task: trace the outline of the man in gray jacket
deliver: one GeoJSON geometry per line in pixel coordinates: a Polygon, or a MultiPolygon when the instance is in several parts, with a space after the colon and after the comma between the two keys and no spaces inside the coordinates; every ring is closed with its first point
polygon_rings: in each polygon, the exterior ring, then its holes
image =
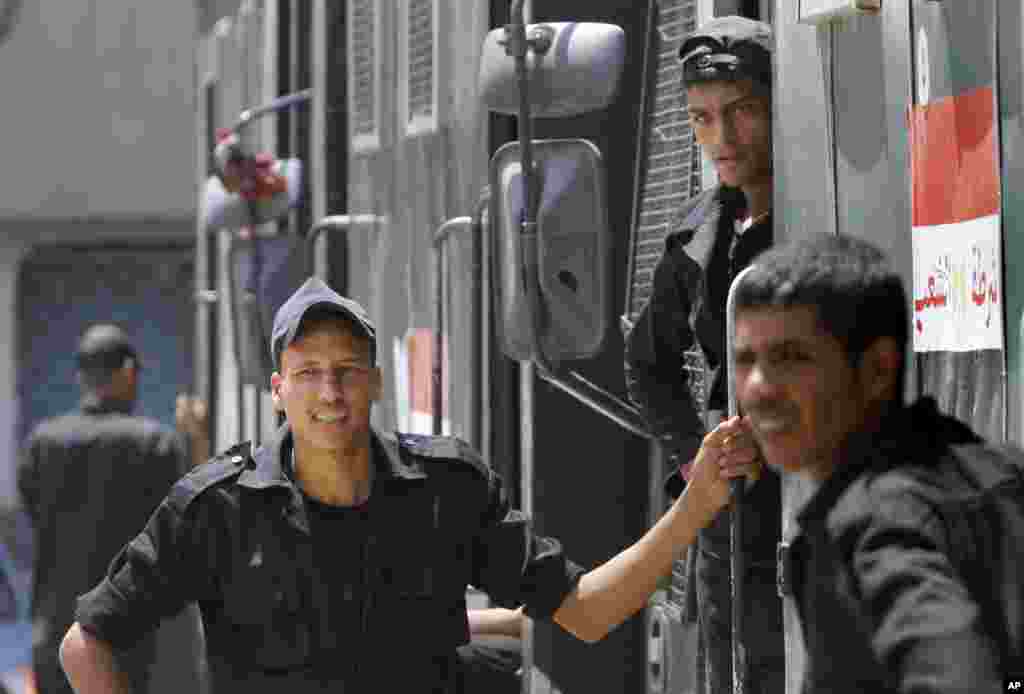
{"type": "MultiPolygon", "coordinates": [[[[769,25],[740,17],[722,17],[709,21],[683,43],[679,51],[686,106],[697,142],[714,165],[721,184],[687,202],[677,215],[677,228],[667,237],[664,254],[654,272],[652,297],[628,337],[625,350],[628,391],[667,450],[673,471],[666,485],[671,496],[679,495],[702,437],[720,421],[727,405],[725,343],[727,291],[734,277],[772,243],[772,165],[771,132],[772,33],[769,25]],[[711,371],[710,391],[703,403],[692,394],[684,354],[699,345],[711,371]]],[[[746,632],[749,691],[778,692],[784,691],[784,660],[781,605],[775,586],[775,552],[781,533],[780,485],[777,474],[769,471],[747,492],[745,506],[749,520],[744,525],[743,549],[747,556],[746,597],[746,632]]],[[[701,638],[699,681],[707,682],[700,691],[722,694],[732,690],[730,568],[730,515],[725,513],[700,534],[698,550],[690,562],[696,600],[701,638]]]]}

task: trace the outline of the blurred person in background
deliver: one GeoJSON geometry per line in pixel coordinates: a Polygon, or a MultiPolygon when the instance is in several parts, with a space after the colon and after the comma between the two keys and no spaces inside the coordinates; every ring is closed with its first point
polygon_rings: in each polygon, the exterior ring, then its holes
{"type": "MultiPolygon", "coordinates": [[[[134,415],[142,364],[138,352],[122,329],[111,324],[97,324],[85,331],[75,353],[81,400],[77,411],[42,421],[26,440],[16,479],[21,499],[34,529],[34,556],[31,614],[33,626],[33,667],[40,694],[69,694],[72,690],[60,666],[58,655],[60,641],[74,620],[75,600],[99,581],[121,547],[139,532],[174,482],[186,472],[188,458],[183,441],[176,433],[153,419],[134,415]]],[[[149,669],[155,658],[155,636],[151,635],[140,640],[125,662],[136,692],[146,692],[149,669]]]]}

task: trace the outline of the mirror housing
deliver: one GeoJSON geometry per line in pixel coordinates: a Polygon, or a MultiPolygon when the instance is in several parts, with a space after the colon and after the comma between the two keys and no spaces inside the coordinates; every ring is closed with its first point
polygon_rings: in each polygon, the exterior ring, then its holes
{"type": "Polygon", "coordinates": [[[220,177],[215,175],[208,178],[203,194],[201,215],[206,229],[232,228],[236,229],[247,226],[257,226],[282,217],[291,209],[299,205],[301,201],[303,178],[303,167],[300,159],[291,158],[282,160],[276,160],[271,167],[272,174],[283,178],[285,182],[285,190],[277,192],[269,196],[252,199],[245,198],[241,193],[227,191],[220,177]]]}
{"type": "MultiPolygon", "coordinates": [[[[529,96],[532,117],[553,118],[572,116],[604,108],[610,104],[616,95],[625,59],[625,32],[615,24],[561,22],[527,25],[527,37],[551,42],[544,53],[529,51],[526,60],[530,75],[529,96]]],[[[489,110],[509,115],[519,115],[519,90],[514,59],[506,53],[504,27],[489,31],[483,46],[478,83],[482,100],[489,110]]]]}
{"type": "Polygon", "coordinates": [[[606,208],[605,171],[599,149],[588,141],[580,139],[534,140],[534,158],[540,185],[539,208],[537,213],[538,275],[542,305],[531,308],[522,273],[521,226],[524,215],[525,194],[519,142],[508,142],[495,153],[490,164],[492,254],[499,339],[504,354],[515,360],[528,361],[534,358],[532,310],[539,310],[543,329],[539,341],[546,356],[555,361],[588,358],[602,348],[611,315],[610,240],[606,208]]]}

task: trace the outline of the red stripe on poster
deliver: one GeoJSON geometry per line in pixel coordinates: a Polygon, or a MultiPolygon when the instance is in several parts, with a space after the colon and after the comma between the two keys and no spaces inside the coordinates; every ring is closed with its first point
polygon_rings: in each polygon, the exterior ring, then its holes
{"type": "Polygon", "coordinates": [[[956,223],[998,213],[999,207],[999,181],[993,88],[989,85],[911,108],[909,120],[911,153],[912,213],[914,227],[956,223]]]}
{"type": "MultiPolygon", "coordinates": [[[[414,412],[432,415],[434,410],[433,399],[433,357],[435,346],[435,336],[432,330],[424,328],[417,328],[408,337],[408,361],[411,408],[414,412]]],[[[447,344],[442,344],[443,370],[442,375],[442,413],[448,413],[448,379],[447,344]]]]}

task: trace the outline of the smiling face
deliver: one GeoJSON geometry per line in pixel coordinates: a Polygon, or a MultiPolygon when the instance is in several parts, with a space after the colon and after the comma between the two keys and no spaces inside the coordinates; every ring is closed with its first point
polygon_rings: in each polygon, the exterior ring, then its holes
{"type": "Polygon", "coordinates": [[[750,418],[755,436],[767,463],[780,471],[796,472],[819,481],[827,478],[842,461],[843,447],[850,435],[872,426],[880,412],[893,396],[900,357],[891,338],[880,338],[853,364],[841,342],[822,328],[814,307],[797,306],[790,308],[765,307],[739,310],[736,318],[735,367],[737,396],[741,409],[750,418]]]}
{"type": "Polygon", "coordinates": [[[298,448],[308,448],[329,451],[340,451],[369,440],[371,404],[380,397],[381,379],[379,370],[371,365],[371,348],[367,337],[355,333],[347,321],[337,318],[312,322],[281,354],[280,371],[273,374],[271,380],[272,397],[276,408],[285,412],[298,448]]]}
{"type": "Polygon", "coordinates": [[[768,95],[757,89],[751,80],[735,81],[715,81],[691,84],[686,90],[688,111],[697,143],[703,147],[704,153],[714,164],[721,182],[726,185],[743,189],[748,187],[770,185],[772,180],[771,117],[771,101],[768,95]]]}

